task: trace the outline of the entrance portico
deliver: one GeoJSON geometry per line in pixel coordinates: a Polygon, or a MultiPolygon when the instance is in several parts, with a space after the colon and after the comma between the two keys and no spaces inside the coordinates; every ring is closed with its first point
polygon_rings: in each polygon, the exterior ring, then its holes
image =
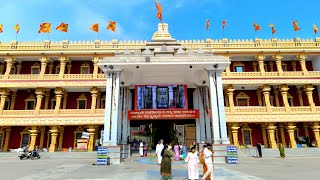
{"type": "Polygon", "coordinates": [[[196,121],[196,127],[197,141],[204,141],[211,142],[215,144],[230,144],[227,135],[226,120],[224,110],[224,101],[221,74],[231,61],[222,56],[215,56],[212,52],[201,49],[194,50],[190,49],[186,50],[172,38],[168,31],[168,24],[158,24],[158,30],[153,36],[151,42],[147,43],[146,47],[133,52],[127,49],[120,52],[116,52],[113,57],[105,57],[98,65],[107,75],[105,114],[103,145],[114,146],[125,141],[128,135],[130,125],[127,115],[132,106],[132,100],[129,88],[138,85],[166,85],[181,84],[185,85],[189,88],[195,88],[194,95],[194,109],[198,108],[200,112],[200,117],[196,121]],[[210,138],[213,137],[213,142],[210,138]]]}

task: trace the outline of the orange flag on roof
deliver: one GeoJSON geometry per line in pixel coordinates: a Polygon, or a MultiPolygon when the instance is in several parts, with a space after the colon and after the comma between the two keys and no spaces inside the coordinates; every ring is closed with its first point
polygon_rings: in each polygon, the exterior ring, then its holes
{"type": "Polygon", "coordinates": [[[293,23],[294,31],[298,31],[302,29],[301,28],[300,29],[297,23],[299,22],[296,20],[294,20],[293,23]]]}
{"type": "Polygon", "coordinates": [[[99,32],[99,24],[97,23],[95,24],[93,24],[90,29],[91,30],[97,32],[99,32]]]}
{"type": "Polygon", "coordinates": [[[62,22],[59,26],[56,27],[56,30],[59,30],[63,32],[68,32],[68,24],[66,24],[62,22]]]}
{"type": "Polygon", "coordinates": [[[317,24],[313,24],[313,29],[315,34],[319,33],[318,32],[318,29],[316,25],[317,24]]]}
{"type": "Polygon", "coordinates": [[[206,28],[207,32],[210,26],[210,20],[208,18],[206,21],[206,28]]]}
{"type": "Polygon", "coordinates": [[[155,0],[156,7],[158,11],[157,16],[157,17],[162,23],[162,6],[159,1],[160,0],[155,0]]]}
{"type": "Polygon", "coordinates": [[[226,22],[227,24],[227,22],[228,21],[224,20],[222,22],[222,27],[224,30],[225,26],[227,26],[226,22]]]}
{"type": "Polygon", "coordinates": [[[272,36],[276,31],[275,27],[274,29],[274,24],[270,24],[269,27],[270,25],[272,32],[272,36]]]}
{"type": "Polygon", "coordinates": [[[18,34],[20,30],[20,25],[18,24],[17,23],[14,27],[15,31],[16,29],[16,34],[18,34]]]}
{"type": "Polygon", "coordinates": [[[257,31],[261,30],[261,28],[255,21],[254,23],[254,30],[257,31]]]}
{"type": "Polygon", "coordinates": [[[50,33],[51,27],[51,23],[44,23],[40,24],[40,30],[39,28],[38,33],[50,33]]]}
{"type": "Polygon", "coordinates": [[[116,30],[116,22],[112,21],[109,20],[109,26],[108,24],[107,29],[112,31],[115,32],[116,30]]]}
{"type": "Polygon", "coordinates": [[[3,31],[3,24],[0,24],[0,33],[4,32],[3,31]]]}

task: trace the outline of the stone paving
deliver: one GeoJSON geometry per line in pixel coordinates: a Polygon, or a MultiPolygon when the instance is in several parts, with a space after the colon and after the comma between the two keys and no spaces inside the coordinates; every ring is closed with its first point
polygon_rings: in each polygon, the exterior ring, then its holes
{"type": "MultiPolygon", "coordinates": [[[[124,163],[117,165],[104,166],[92,165],[96,160],[91,157],[87,157],[84,153],[83,157],[78,155],[73,158],[71,153],[61,153],[59,156],[47,153],[42,154],[42,158],[38,160],[19,160],[16,155],[4,156],[0,152],[0,180],[49,180],[53,179],[60,180],[92,179],[99,180],[160,180],[159,170],[160,166],[156,164],[156,158],[153,156],[144,158],[138,157],[134,157],[127,159],[124,163]]],[[[241,164],[235,165],[219,164],[215,165],[215,179],[220,180],[258,180],[262,179],[271,180],[299,179],[304,178],[309,180],[318,179],[320,174],[319,169],[319,164],[320,156],[312,157],[294,157],[283,159],[271,157],[262,159],[256,158],[249,158],[243,156],[239,158],[241,164]]],[[[173,180],[187,180],[187,169],[183,161],[175,161],[172,163],[173,169],[173,180]]],[[[199,172],[202,172],[201,167],[199,172]]]]}

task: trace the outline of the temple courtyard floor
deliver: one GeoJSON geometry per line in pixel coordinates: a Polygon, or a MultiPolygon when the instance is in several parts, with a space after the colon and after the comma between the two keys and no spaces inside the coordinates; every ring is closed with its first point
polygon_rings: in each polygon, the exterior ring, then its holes
{"type": "MultiPolygon", "coordinates": [[[[160,166],[156,164],[156,159],[154,155],[143,158],[134,155],[121,164],[117,165],[110,165],[106,166],[92,165],[95,161],[96,153],[42,153],[41,159],[37,160],[19,160],[16,153],[0,153],[0,180],[47,180],[51,179],[64,180],[88,179],[103,180],[160,180],[159,172],[160,166]]],[[[320,173],[319,168],[320,154],[307,157],[294,156],[283,159],[276,157],[255,158],[251,157],[247,157],[243,155],[239,157],[239,164],[235,165],[221,164],[215,164],[215,180],[258,180],[262,179],[269,180],[292,180],[304,178],[310,180],[314,180],[319,179],[320,173]]],[[[173,171],[173,180],[182,180],[187,179],[187,169],[183,161],[174,162],[172,163],[173,171]]],[[[202,168],[200,168],[200,174],[202,174],[202,168]]]]}

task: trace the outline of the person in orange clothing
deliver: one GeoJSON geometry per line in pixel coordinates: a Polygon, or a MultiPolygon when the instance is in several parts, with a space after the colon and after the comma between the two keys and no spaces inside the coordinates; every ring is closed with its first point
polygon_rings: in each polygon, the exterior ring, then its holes
{"type": "MultiPolygon", "coordinates": [[[[203,148],[200,154],[200,163],[202,164],[203,168],[203,176],[207,171],[208,170],[206,164],[205,163],[205,159],[204,150],[207,146],[208,145],[203,145],[203,148]]],[[[206,179],[206,180],[210,180],[210,174],[209,174],[206,179]]]]}

